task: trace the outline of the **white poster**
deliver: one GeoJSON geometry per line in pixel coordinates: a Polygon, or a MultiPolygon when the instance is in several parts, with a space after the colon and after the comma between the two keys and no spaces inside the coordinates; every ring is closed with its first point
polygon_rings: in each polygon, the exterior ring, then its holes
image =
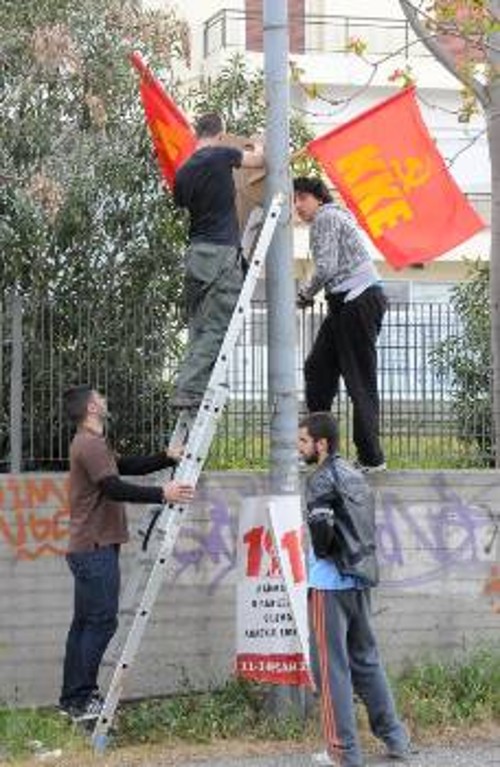
{"type": "Polygon", "coordinates": [[[291,685],[309,685],[307,598],[307,580],[302,540],[303,530],[299,496],[260,496],[245,499],[239,520],[238,553],[239,573],[237,595],[237,644],[236,673],[246,678],[262,682],[291,685]]]}

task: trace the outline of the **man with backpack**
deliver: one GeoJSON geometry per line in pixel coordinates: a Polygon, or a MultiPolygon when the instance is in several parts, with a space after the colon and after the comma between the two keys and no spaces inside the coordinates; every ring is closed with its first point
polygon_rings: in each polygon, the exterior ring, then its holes
{"type": "Polygon", "coordinates": [[[370,589],[378,583],[374,495],[361,472],[355,469],[338,455],[338,429],[336,421],[329,412],[311,413],[299,423],[298,451],[307,464],[317,465],[315,471],[308,477],[306,489],[307,520],[311,543],[309,558],[309,610],[311,629],[311,652],[313,671],[320,700],[323,731],[327,750],[312,757],[317,765],[338,765],[342,767],[363,767],[363,759],[357,731],[354,692],[366,706],[372,733],[386,745],[388,758],[404,761],[413,752],[407,733],[397,715],[392,694],[381,663],[371,622],[370,607],[370,589]]]}

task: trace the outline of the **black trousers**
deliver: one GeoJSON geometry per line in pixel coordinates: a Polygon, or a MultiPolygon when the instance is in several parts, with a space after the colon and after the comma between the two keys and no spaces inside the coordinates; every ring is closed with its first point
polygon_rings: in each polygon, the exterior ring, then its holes
{"type": "Polygon", "coordinates": [[[306,404],[309,412],[329,411],[338,392],[339,380],[341,375],[353,405],[353,437],[360,463],[373,467],[385,461],[379,438],[379,399],[377,383],[377,357],[376,342],[387,306],[387,300],[380,286],[376,285],[367,289],[354,300],[345,302],[345,293],[328,296],[328,313],[320,328],[312,349],[305,363],[306,404]]]}

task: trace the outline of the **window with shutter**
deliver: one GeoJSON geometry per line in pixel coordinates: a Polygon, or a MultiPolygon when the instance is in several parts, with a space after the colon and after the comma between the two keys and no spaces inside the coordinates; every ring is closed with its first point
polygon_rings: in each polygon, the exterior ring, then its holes
{"type": "MultiPolygon", "coordinates": [[[[246,22],[246,49],[250,51],[263,51],[263,25],[262,21],[263,13],[263,0],[246,0],[245,4],[246,22]]],[[[288,9],[289,17],[290,39],[290,52],[297,54],[304,53],[305,34],[304,29],[305,0],[289,0],[288,9]]]]}

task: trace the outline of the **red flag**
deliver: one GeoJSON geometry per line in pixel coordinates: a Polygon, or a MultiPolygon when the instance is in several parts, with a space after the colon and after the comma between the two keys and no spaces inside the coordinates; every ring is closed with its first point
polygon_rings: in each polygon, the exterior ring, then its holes
{"type": "Polygon", "coordinates": [[[176,171],[194,151],[196,140],[195,136],[186,118],[166,92],[161,84],[154,76],[142,59],[139,53],[133,52],[130,57],[132,63],[141,75],[140,92],[146,118],[154,143],[161,171],[169,186],[173,187],[176,171]]]}
{"type": "Polygon", "coordinates": [[[411,87],[398,93],[344,125],[309,143],[308,150],[321,164],[362,226],[389,262],[397,268],[434,259],[466,240],[483,228],[485,224],[468,202],[453,179],[426,128],[415,100],[415,88],[411,87]]]}

